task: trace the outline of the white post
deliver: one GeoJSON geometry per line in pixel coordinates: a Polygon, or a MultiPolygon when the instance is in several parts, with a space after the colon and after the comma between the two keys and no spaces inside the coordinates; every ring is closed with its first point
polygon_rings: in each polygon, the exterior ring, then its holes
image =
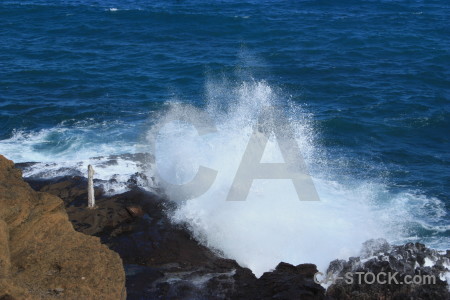
{"type": "Polygon", "coordinates": [[[90,165],[88,165],[88,207],[90,208],[94,208],[95,206],[94,185],[93,184],[93,177],[95,173],[93,167],[90,165]]]}

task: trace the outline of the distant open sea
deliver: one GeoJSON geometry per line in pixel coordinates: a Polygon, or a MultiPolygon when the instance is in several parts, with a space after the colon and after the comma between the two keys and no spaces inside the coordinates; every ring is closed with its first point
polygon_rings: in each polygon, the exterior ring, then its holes
{"type": "MultiPolygon", "coordinates": [[[[205,199],[190,203],[175,213],[174,221],[187,223],[200,241],[260,273],[280,260],[296,263],[312,261],[321,265],[321,257],[326,259],[353,254],[366,238],[382,236],[394,243],[418,241],[439,249],[450,249],[450,2],[444,0],[416,1],[371,1],[367,0],[321,1],[158,1],[116,0],[109,1],[41,0],[21,1],[1,0],[0,5],[0,153],[17,162],[41,162],[37,169],[30,170],[24,175],[47,177],[64,175],[58,167],[83,168],[95,157],[142,152],[147,130],[175,103],[197,107],[213,114],[225,139],[210,139],[213,151],[235,139],[243,117],[264,101],[281,106],[299,118],[294,123],[307,138],[301,148],[308,152],[306,158],[322,201],[322,208],[305,208],[309,216],[318,216],[305,222],[291,209],[284,211],[271,207],[258,211],[261,206],[284,197],[278,190],[264,191],[264,195],[277,195],[258,205],[239,210],[239,220],[231,207],[208,205],[205,199]],[[285,227],[254,219],[256,213],[262,218],[275,211],[281,216],[276,223],[287,222],[285,227]],[[239,119],[226,107],[235,102],[241,114],[239,119]],[[302,246],[314,242],[318,250],[302,246]],[[305,234],[306,223],[314,225],[305,234]]],[[[106,179],[136,172],[134,163],[124,158],[116,167],[97,172],[106,179]]],[[[182,149],[182,159],[202,152],[190,144],[178,143],[174,149],[182,149]]],[[[232,160],[228,151],[209,161],[216,169],[232,160]]]]}

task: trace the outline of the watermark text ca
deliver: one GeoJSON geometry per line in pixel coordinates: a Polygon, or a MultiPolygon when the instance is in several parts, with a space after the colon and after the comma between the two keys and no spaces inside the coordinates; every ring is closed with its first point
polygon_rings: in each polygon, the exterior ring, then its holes
{"type": "MultiPolygon", "coordinates": [[[[241,159],[235,176],[226,198],[227,201],[245,201],[250,191],[254,179],[290,179],[296,191],[298,199],[302,201],[319,201],[319,197],[305,163],[295,136],[295,131],[288,119],[284,115],[282,110],[278,110],[270,106],[261,109],[249,141],[241,159]],[[262,157],[271,135],[275,138],[285,163],[261,163],[262,157]]],[[[162,185],[178,196],[179,200],[187,200],[197,198],[207,192],[215,182],[217,174],[221,171],[200,165],[196,174],[191,181],[183,184],[176,184],[169,182],[158,176],[162,185]]],[[[149,140],[152,153],[155,153],[156,145],[156,133],[169,122],[180,121],[192,125],[200,136],[207,134],[217,134],[217,129],[211,118],[206,112],[193,108],[189,108],[182,110],[176,111],[157,125],[154,138],[149,140]]],[[[156,163],[159,157],[154,157],[156,163]]],[[[158,174],[158,169],[154,171],[158,174]]]]}

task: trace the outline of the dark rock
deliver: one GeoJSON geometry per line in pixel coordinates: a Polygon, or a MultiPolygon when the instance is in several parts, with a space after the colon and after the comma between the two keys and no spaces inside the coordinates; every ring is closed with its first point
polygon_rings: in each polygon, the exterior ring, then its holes
{"type": "Polygon", "coordinates": [[[21,163],[16,163],[14,164],[15,168],[17,168],[23,171],[24,169],[29,168],[39,163],[35,162],[23,162],[21,163]]]}
{"type": "Polygon", "coordinates": [[[347,272],[353,272],[353,283],[347,282],[345,278],[338,280],[328,288],[327,295],[338,299],[384,299],[388,300],[401,299],[450,299],[450,294],[447,283],[439,277],[449,270],[444,266],[450,262],[448,257],[419,243],[410,243],[400,246],[391,246],[385,241],[380,239],[367,241],[363,246],[361,257],[366,259],[351,258],[347,261],[337,260],[331,262],[327,272],[331,272],[334,278],[338,277],[344,277],[347,272]],[[424,276],[434,276],[436,282],[420,284],[407,284],[406,279],[410,280],[415,276],[424,276]],[[381,273],[380,278],[381,282],[370,283],[374,279],[372,275],[368,273],[372,273],[376,276],[381,273]],[[389,282],[383,283],[389,279],[389,272],[396,279],[389,282]],[[430,266],[425,266],[427,260],[434,263],[430,266]],[[364,274],[358,275],[354,272],[363,272],[364,274]],[[367,274],[368,282],[363,279],[367,274]]]}
{"type": "Polygon", "coordinates": [[[180,226],[172,225],[167,212],[175,208],[175,204],[155,194],[139,190],[134,190],[123,194],[102,198],[96,202],[97,208],[93,210],[74,206],[66,208],[75,229],[81,232],[100,237],[102,241],[121,256],[125,266],[127,279],[126,283],[128,299],[281,299],[324,299],[324,289],[313,281],[313,277],[317,266],[309,264],[294,266],[281,262],[274,271],[266,273],[258,280],[251,271],[238,265],[234,260],[226,259],[194,240],[188,230],[180,226]]]}
{"type": "Polygon", "coordinates": [[[138,172],[134,173],[136,174],[131,175],[129,179],[127,181],[127,186],[129,189],[133,189],[138,188],[141,186],[150,186],[154,185],[153,179],[151,178],[149,179],[145,174],[138,172]]]}
{"type": "Polygon", "coordinates": [[[313,280],[314,275],[317,271],[316,265],[310,264],[305,264],[294,266],[283,262],[278,265],[274,271],[265,273],[257,280],[254,275],[245,270],[238,271],[235,275],[235,279],[238,285],[236,292],[231,299],[325,299],[325,289],[313,280]]]}
{"type": "MultiPolygon", "coordinates": [[[[86,209],[87,199],[87,183],[85,178],[76,176],[59,178],[46,181],[27,179],[31,186],[38,191],[45,191],[61,197],[64,201],[69,218],[76,230],[83,233],[96,236],[111,249],[119,254],[124,264],[128,299],[251,299],[381,299],[385,300],[402,299],[450,299],[446,283],[438,278],[445,271],[450,258],[450,251],[442,255],[420,243],[411,243],[401,246],[391,246],[384,239],[370,240],[364,243],[360,256],[331,262],[328,271],[335,276],[344,276],[346,272],[398,273],[398,281],[404,280],[406,275],[437,275],[435,285],[394,285],[346,283],[342,280],[338,280],[326,290],[314,281],[314,274],[318,271],[314,264],[304,264],[296,266],[282,262],[271,272],[266,272],[258,279],[249,269],[239,266],[236,261],[224,258],[221,254],[204,246],[192,238],[191,234],[186,228],[173,224],[168,216],[177,204],[167,200],[163,195],[143,191],[138,187],[154,179],[135,172],[126,183],[130,191],[116,196],[105,196],[101,188],[96,189],[96,209],[86,209]],[[428,264],[433,261],[432,267],[428,264]]],[[[109,165],[117,164],[125,156],[110,156],[104,164],[109,165]]],[[[144,161],[153,159],[141,154],[137,159],[144,161]]],[[[95,180],[96,184],[102,186],[106,181],[95,180]]],[[[65,296],[66,290],[60,292],[51,290],[65,296]]],[[[116,179],[112,178],[109,183],[117,183],[116,179]]],[[[58,273],[55,267],[51,274],[58,273]]]]}
{"type": "MultiPolygon", "coordinates": [[[[66,207],[73,206],[81,207],[87,205],[87,179],[83,177],[77,176],[65,176],[67,177],[62,177],[48,180],[27,178],[25,180],[34,190],[42,192],[46,192],[56,196],[62,199],[66,207]]],[[[95,196],[97,199],[103,196],[103,190],[97,187],[94,189],[95,193],[95,196]]]]}

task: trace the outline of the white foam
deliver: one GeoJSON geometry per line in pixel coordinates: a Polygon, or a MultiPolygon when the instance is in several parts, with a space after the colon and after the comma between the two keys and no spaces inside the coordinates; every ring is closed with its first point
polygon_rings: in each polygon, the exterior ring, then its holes
{"type": "MultiPolygon", "coordinates": [[[[298,143],[311,173],[321,202],[300,202],[290,180],[254,180],[248,199],[243,202],[225,201],[259,112],[263,106],[285,104],[265,81],[250,81],[237,85],[207,83],[206,93],[208,100],[206,109],[215,121],[218,132],[199,137],[192,127],[175,123],[167,125],[158,138],[161,152],[156,155],[157,166],[164,179],[172,183],[182,184],[192,179],[200,165],[217,170],[218,175],[212,187],[202,196],[180,204],[172,217],[174,222],[187,225],[197,239],[206,245],[250,268],[258,276],[274,267],[282,261],[294,264],[305,263],[315,263],[324,272],[330,261],[337,258],[345,259],[353,255],[358,255],[361,244],[368,239],[383,237],[390,241],[402,241],[411,234],[405,229],[414,219],[409,208],[405,208],[405,203],[412,204],[412,208],[439,200],[431,200],[408,193],[391,194],[385,185],[374,182],[364,182],[355,178],[348,182],[342,181],[337,174],[332,174],[326,167],[326,162],[321,150],[315,146],[315,133],[310,124],[309,115],[298,106],[287,105],[290,122],[296,129],[298,143]]],[[[273,162],[280,161],[275,141],[271,138],[264,154],[264,160],[273,162]]],[[[438,204],[429,211],[437,218],[442,218],[438,204]]],[[[162,119],[183,108],[177,103],[162,119]]],[[[168,190],[168,194],[175,200],[180,196],[168,190]]],[[[186,107],[186,111],[192,111],[192,107],[186,107]]]]}
{"type": "Polygon", "coordinates": [[[135,141],[131,142],[121,137],[127,132],[135,130],[137,126],[124,123],[119,121],[98,123],[91,119],[79,121],[68,120],[52,128],[33,131],[15,130],[10,139],[0,140],[0,153],[17,163],[24,162],[38,162],[26,167],[23,172],[23,176],[40,179],[50,179],[65,176],[86,176],[89,163],[94,167],[97,184],[102,186],[107,194],[117,194],[129,190],[129,179],[136,180],[138,186],[153,189],[154,183],[149,176],[148,182],[133,175],[143,170],[143,164],[147,164],[147,170],[151,169],[151,163],[139,161],[134,155],[138,147],[135,141]]]}
{"type": "Polygon", "coordinates": [[[440,278],[442,280],[447,282],[447,288],[450,292],[450,261],[448,258],[443,264],[443,265],[446,270],[440,273],[439,279],[440,278]]]}
{"type": "MultiPolygon", "coordinates": [[[[206,109],[216,123],[218,132],[199,136],[192,126],[178,123],[166,124],[158,138],[157,165],[163,178],[172,183],[185,183],[192,179],[201,165],[218,170],[218,176],[211,189],[201,197],[182,203],[172,216],[174,222],[186,224],[198,240],[249,267],[258,275],[274,267],[281,261],[297,264],[310,262],[316,264],[324,272],[330,260],[358,255],[361,243],[371,238],[385,237],[390,243],[402,243],[408,241],[421,241],[440,250],[450,243],[450,238],[444,236],[450,225],[445,206],[440,200],[409,191],[391,193],[387,186],[376,181],[363,181],[356,178],[344,179],[327,168],[327,157],[316,143],[316,133],[311,125],[311,115],[300,106],[281,99],[265,81],[250,81],[235,85],[224,82],[208,82],[205,92],[208,101],[206,109]],[[254,180],[247,202],[229,202],[225,200],[248,142],[260,109],[267,105],[283,105],[287,110],[290,122],[296,129],[297,141],[311,173],[321,202],[299,202],[291,182],[287,180],[254,180]],[[420,237],[418,231],[430,230],[429,237],[420,237]]],[[[135,125],[118,122],[97,122],[90,120],[74,122],[70,120],[53,128],[36,131],[16,130],[10,139],[0,140],[0,153],[17,162],[40,162],[24,170],[24,175],[28,177],[50,178],[68,175],[84,175],[88,164],[92,164],[97,173],[96,178],[103,181],[105,190],[115,194],[128,190],[127,181],[137,172],[141,171],[142,164],[133,158],[120,155],[114,164],[107,164],[113,154],[136,153],[146,149],[146,144],[140,145],[132,138],[125,138],[138,129],[135,125]]],[[[276,140],[271,138],[263,156],[263,162],[283,162],[276,140]]],[[[162,120],[176,110],[193,111],[191,107],[171,103],[162,120]]],[[[141,186],[153,187],[154,182],[139,182],[141,186]]],[[[147,177],[153,177],[153,166],[149,165],[147,177]]],[[[168,190],[168,194],[177,201],[177,195],[168,190]]]]}
{"type": "Polygon", "coordinates": [[[0,153],[8,156],[8,158],[16,162],[53,162],[80,161],[92,157],[105,156],[113,154],[131,153],[135,152],[136,145],[120,137],[124,130],[132,130],[131,125],[118,121],[98,123],[91,119],[74,122],[66,121],[52,128],[35,131],[15,130],[9,139],[0,140],[0,153]]]}
{"type": "Polygon", "coordinates": [[[103,157],[87,158],[81,161],[69,161],[54,163],[38,163],[28,166],[23,169],[23,176],[36,179],[50,179],[67,176],[80,176],[87,177],[87,171],[88,165],[92,165],[95,171],[94,179],[96,180],[95,185],[103,188],[106,195],[110,195],[123,193],[129,190],[131,186],[139,187],[151,191],[155,188],[156,183],[151,176],[147,178],[136,177],[136,173],[142,172],[144,163],[148,171],[151,167],[150,163],[137,160],[133,157],[121,156],[117,157],[105,156],[103,157]],[[137,182],[130,183],[130,179],[137,182]]]}

